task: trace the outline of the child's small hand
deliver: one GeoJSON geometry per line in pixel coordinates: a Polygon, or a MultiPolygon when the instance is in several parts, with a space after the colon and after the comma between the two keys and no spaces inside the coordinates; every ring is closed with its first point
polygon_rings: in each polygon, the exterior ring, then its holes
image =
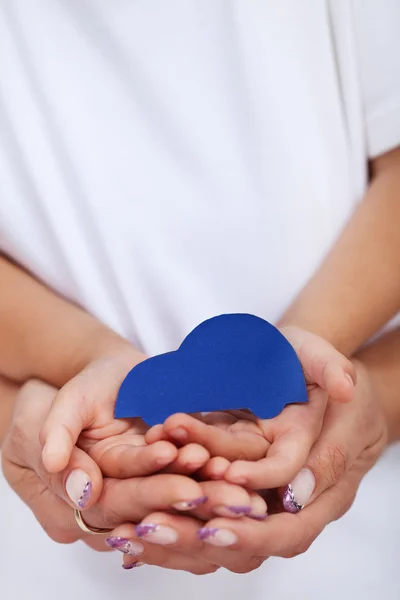
{"type": "Polygon", "coordinates": [[[146,444],[144,436],[148,428],[141,419],[114,420],[114,406],[119,387],[127,373],[138,361],[138,354],[125,348],[119,352],[115,352],[93,362],[63,387],[56,396],[48,417],[41,431],[40,438],[43,448],[42,460],[48,473],[60,473],[68,464],[75,444],[87,453],[99,466],[104,474],[111,477],[122,478],[142,476],[154,473],[169,465],[173,465],[173,472],[183,474],[192,472],[204,465],[209,458],[208,450],[194,444],[178,450],[172,442],[161,441],[151,445],[146,444]]]}
{"type": "Polygon", "coordinates": [[[341,402],[350,402],[354,391],[355,371],[352,363],[334,349],[329,343],[308,332],[291,327],[284,330],[284,334],[294,347],[302,364],[309,389],[309,404],[289,405],[275,419],[259,420],[244,411],[235,411],[228,413],[217,413],[195,418],[184,414],[172,415],[163,425],[152,428],[146,435],[146,440],[150,443],[162,440],[170,440],[178,444],[197,443],[209,451],[212,458],[201,471],[203,477],[213,479],[224,477],[228,481],[255,489],[274,488],[286,485],[299,471],[306,461],[312,446],[318,438],[322,426],[328,398],[341,402]]]}

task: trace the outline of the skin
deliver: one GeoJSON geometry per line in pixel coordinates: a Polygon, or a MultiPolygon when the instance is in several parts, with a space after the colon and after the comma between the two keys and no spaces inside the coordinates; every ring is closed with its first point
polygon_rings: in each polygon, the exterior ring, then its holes
{"type": "MultiPolygon", "coordinates": [[[[395,439],[399,432],[400,408],[398,393],[400,386],[400,332],[383,339],[360,356],[357,364],[357,380],[356,393],[352,402],[330,404],[318,442],[308,459],[307,466],[313,470],[317,483],[313,499],[305,509],[296,515],[284,513],[273,514],[264,521],[255,521],[246,517],[238,519],[213,518],[207,525],[232,531],[238,538],[229,548],[218,548],[197,539],[196,533],[205,523],[194,516],[172,514],[150,506],[148,497],[157,491],[149,487],[140,493],[140,488],[145,482],[135,480],[117,481],[111,480],[98,502],[85,512],[85,519],[93,526],[111,526],[129,518],[137,520],[141,512],[133,513],[133,498],[140,494],[144,503],[142,509],[145,523],[158,523],[173,529],[178,533],[178,540],[168,548],[143,540],[145,549],[140,561],[175,569],[182,569],[197,573],[210,573],[220,565],[234,572],[248,572],[258,567],[266,557],[272,555],[288,557],[304,552],[329,522],[340,517],[351,505],[362,477],[374,464],[389,439],[395,439]],[[380,358],[382,351],[387,351],[387,360],[382,368],[380,358]],[[392,384],[389,389],[382,382],[388,374],[392,384]]],[[[40,461],[41,448],[37,441],[37,433],[45,417],[43,406],[46,401],[48,411],[55,391],[47,389],[47,400],[43,384],[34,382],[20,392],[15,419],[3,448],[3,467],[7,478],[21,496],[35,512],[44,527],[56,541],[69,542],[82,537],[80,530],[73,526],[71,510],[54,491],[58,476],[48,476],[42,481],[37,474],[39,467],[31,461],[40,461]],[[37,423],[32,430],[33,419],[30,410],[36,414],[37,423]],[[35,404],[42,407],[42,414],[36,410],[35,404]]],[[[131,526],[126,524],[116,528],[112,535],[137,539],[131,526]]],[[[125,563],[134,562],[139,558],[125,555],[123,559],[125,563]]],[[[99,538],[88,539],[92,546],[100,544],[99,538]]],[[[151,477],[145,479],[147,487],[153,485],[151,477]]]]}
{"type": "MultiPolygon", "coordinates": [[[[399,235],[394,223],[398,222],[399,166],[399,151],[393,151],[372,164],[373,178],[365,199],[325,263],[295,305],[283,316],[282,323],[301,325],[324,336],[347,354],[368,338],[371,333],[395,313],[399,306],[398,279],[399,235]],[[344,281],[343,286],[336,286],[336,280],[344,281]]],[[[358,362],[358,379],[356,393],[360,399],[348,405],[328,403],[317,447],[322,443],[327,451],[319,450],[317,464],[325,467],[321,470],[315,469],[318,490],[324,492],[298,515],[274,515],[256,530],[261,532],[279,520],[280,547],[270,547],[267,540],[272,536],[254,538],[256,522],[250,519],[210,521],[209,525],[235,529],[237,541],[231,549],[239,552],[241,568],[249,570],[259,565],[266,553],[288,556],[301,552],[326,523],[342,514],[351,503],[361,477],[375,462],[386,442],[388,424],[383,417],[389,413],[398,424],[397,406],[398,400],[393,391],[399,389],[396,373],[386,364],[384,373],[396,387],[383,390],[380,380],[384,375],[375,358],[369,371],[358,362]],[[359,446],[354,446],[356,434],[367,421],[368,426],[359,446]],[[305,516],[312,508],[316,511],[309,524],[305,516]],[[297,535],[293,523],[302,523],[304,528],[297,535]],[[325,490],[317,482],[324,478],[330,483],[325,490]],[[351,433],[351,440],[340,439],[342,428],[347,435],[351,433]],[[282,518],[291,518],[291,526],[286,530],[282,518]],[[249,567],[246,556],[252,556],[249,567]],[[330,471],[335,475],[329,478],[326,474],[330,471]],[[349,428],[341,426],[347,420],[349,428]],[[343,507],[338,512],[338,502],[343,507]]],[[[77,307],[69,322],[63,320],[48,290],[39,292],[37,281],[14,286],[17,273],[14,267],[5,267],[1,264],[0,281],[12,284],[3,286],[8,292],[2,298],[0,326],[0,364],[5,375],[21,382],[32,376],[40,377],[60,387],[83,370],[93,359],[93,345],[99,361],[104,359],[103,326],[94,320],[89,324],[92,336],[82,336],[83,324],[88,317],[77,307]],[[44,344],[43,331],[52,333],[44,344]],[[44,306],[43,315],[39,319],[36,311],[44,306]],[[42,353],[37,353],[38,339],[41,343],[42,353]]],[[[114,360],[117,353],[108,350],[115,342],[118,349],[121,339],[111,332],[106,335],[107,360],[114,360]]],[[[177,529],[190,518],[158,512],[150,518],[175,518],[177,529]]],[[[59,464],[47,469],[47,474],[56,480],[65,467],[62,458],[59,464]]],[[[183,531],[173,551],[184,551],[188,560],[183,531]]],[[[46,452],[34,466],[39,470],[46,459],[46,452]]],[[[5,467],[6,473],[9,442],[5,441],[5,467]]],[[[40,439],[46,446],[47,438],[45,427],[40,439]]],[[[211,565],[221,564],[213,553],[211,565]]],[[[15,427],[14,432],[6,440],[15,440],[15,427]]],[[[75,460],[73,444],[70,460],[75,460]]],[[[82,449],[77,447],[78,455],[82,459],[82,449]]],[[[233,564],[225,568],[238,569],[233,564]]],[[[205,560],[203,553],[198,560],[205,560]]]]}
{"type": "Polygon", "coordinates": [[[379,157],[370,163],[371,178],[368,190],[330,252],[318,270],[280,320],[279,325],[295,325],[318,335],[330,342],[343,354],[350,356],[393,317],[400,309],[400,230],[398,225],[400,221],[400,147],[379,157]]]}

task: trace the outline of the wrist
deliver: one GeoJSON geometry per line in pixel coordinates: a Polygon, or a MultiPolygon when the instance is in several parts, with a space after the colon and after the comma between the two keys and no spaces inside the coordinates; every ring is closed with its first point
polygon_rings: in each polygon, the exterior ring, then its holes
{"type": "Polygon", "coordinates": [[[57,332],[57,336],[49,336],[47,345],[31,361],[32,368],[28,378],[38,378],[58,388],[61,387],[92,363],[103,358],[114,357],[133,366],[146,358],[142,353],[132,346],[130,342],[84,311],[75,314],[70,322],[57,332]]]}
{"type": "Polygon", "coordinates": [[[353,362],[357,371],[357,387],[362,387],[362,393],[373,403],[379,407],[379,411],[381,416],[385,432],[386,446],[400,439],[400,415],[396,414],[398,411],[393,411],[393,407],[390,402],[387,402],[388,395],[387,391],[382,383],[382,379],[361,356],[354,359],[353,362]]]}

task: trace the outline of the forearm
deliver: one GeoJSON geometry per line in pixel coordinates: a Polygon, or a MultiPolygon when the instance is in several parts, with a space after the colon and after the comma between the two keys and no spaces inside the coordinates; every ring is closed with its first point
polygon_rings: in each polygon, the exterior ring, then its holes
{"type": "Polygon", "coordinates": [[[7,432],[10,426],[13,408],[20,386],[0,376],[0,448],[7,432]]]}
{"type": "Polygon", "coordinates": [[[397,330],[389,332],[377,340],[360,351],[356,356],[368,370],[372,386],[375,396],[380,402],[387,419],[389,431],[389,441],[392,442],[400,440],[400,327],[397,330]]]}
{"type": "Polygon", "coordinates": [[[63,385],[90,362],[103,353],[124,345],[134,352],[130,344],[80,308],[58,296],[25,272],[0,256],[0,374],[21,384],[30,378],[35,377],[58,387],[63,385]]]}
{"type": "Polygon", "coordinates": [[[376,161],[371,185],[366,195],[329,255],[280,321],[280,325],[296,325],[320,335],[329,341],[340,351],[349,356],[395,315],[400,307],[400,151],[396,151],[376,161]]]}

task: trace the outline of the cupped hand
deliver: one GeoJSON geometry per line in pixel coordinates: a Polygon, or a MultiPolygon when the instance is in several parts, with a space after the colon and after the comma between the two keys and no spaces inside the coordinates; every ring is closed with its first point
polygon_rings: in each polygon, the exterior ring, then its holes
{"type": "Polygon", "coordinates": [[[285,485],[303,465],[320,433],[328,400],[343,403],[350,402],[353,395],[356,374],[353,364],[324,340],[308,332],[294,327],[281,330],[294,348],[302,365],[308,387],[309,400],[307,404],[289,404],[276,418],[265,420],[256,419],[249,412],[237,411],[222,413],[212,413],[203,417],[180,414],[171,416],[164,424],[155,426],[146,433],[146,442],[159,444],[162,440],[181,445],[193,443],[200,445],[209,452],[212,458],[201,471],[202,478],[218,479],[224,477],[228,481],[256,489],[273,488],[285,485]]]}
{"type": "MultiPolygon", "coordinates": [[[[246,517],[236,520],[215,517],[205,525],[194,520],[188,521],[176,516],[160,513],[149,515],[138,528],[124,531],[126,536],[131,535],[132,540],[145,539],[148,531],[157,526],[172,529],[176,532],[177,541],[171,548],[213,563],[236,572],[247,572],[257,567],[269,556],[293,557],[306,551],[329,523],[341,517],[352,505],[362,478],[378,460],[387,443],[387,424],[373,390],[367,372],[360,363],[356,363],[358,379],[353,400],[347,404],[329,403],[318,441],[313,447],[301,470],[293,480],[287,502],[293,502],[291,512],[277,512],[258,523],[246,517]],[[304,508],[299,511],[299,504],[305,504],[304,508]]],[[[123,558],[126,565],[138,562],[128,554],[123,558]]]]}
{"type": "MultiPolygon", "coordinates": [[[[156,511],[162,511],[177,515],[189,511],[199,519],[209,519],[215,515],[228,515],[232,518],[239,518],[244,514],[260,518],[265,518],[267,508],[263,499],[257,494],[226,482],[206,482],[201,484],[185,476],[170,474],[159,474],[122,480],[103,477],[95,462],[82,449],[74,448],[70,462],[62,472],[50,475],[43,465],[39,433],[54,400],[57,391],[42,382],[31,381],[22,388],[16,403],[12,424],[2,448],[2,465],[5,476],[13,489],[31,509],[44,529],[53,540],[62,543],[71,543],[82,539],[94,549],[101,550],[116,548],[115,535],[93,536],[84,534],[75,522],[72,508],[78,503],[73,499],[81,493],[89,478],[91,494],[83,511],[84,520],[89,526],[100,528],[133,527],[124,523],[138,523],[156,511]]],[[[158,541],[142,539],[141,546],[149,563],[171,568],[184,569],[194,573],[212,573],[218,566],[198,556],[181,555],[179,551],[173,547],[176,541],[174,532],[158,534],[158,541]]]]}
{"type": "Polygon", "coordinates": [[[75,445],[85,451],[97,464],[104,475],[119,478],[127,478],[151,474],[171,465],[174,473],[190,473],[204,465],[210,457],[206,449],[194,444],[178,451],[173,443],[161,441],[151,445],[146,444],[144,437],[148,427],[141,419],[114,419],[115,402],[120,385],[130,369],[138,363],[139,358],[146,358],[124,344],[120,348],[95,360],[57,392],[40,431],[40,440],[43,446],[43,464],[48,473],[58,473],[65,469],[73,454],[75,445]]]}

